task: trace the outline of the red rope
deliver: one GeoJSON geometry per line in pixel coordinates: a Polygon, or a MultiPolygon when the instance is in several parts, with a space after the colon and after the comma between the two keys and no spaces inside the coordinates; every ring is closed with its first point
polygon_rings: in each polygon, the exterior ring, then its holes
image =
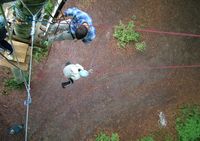
{"type": "Polygon", "coordinates": [[[147,67],[149,66],[144,67],[146,66],[142,67],[137,67],[121,68],[117,68],[116,67],[115,72],[120,73],[135,71],[144,71],[153,70],[157,70],[172,69],[179,69],[194,68],[200,68],[200,64],[195,64],[197,65],[179,65],[163,66],[153,66],[147,67]]]}
{"type": "Polygon", "coordinates": [[[197,65],[181,65],[167,66],[162,66],[154,67],[150,67],[150,69],[174,69],[187,68],[200,68],[200,64],[195,64],[197,65]]]}
{"type": "Polygon", "coordinates": [[[189,37],[200,38],[200,35],[198,34],[183,33],[177,32],[169,32],[156,30],[146,29],[138,29],[135,31],[142,32],[146,32],[153,33],[164,34],[178,36],[185,36],[189,37]]]}

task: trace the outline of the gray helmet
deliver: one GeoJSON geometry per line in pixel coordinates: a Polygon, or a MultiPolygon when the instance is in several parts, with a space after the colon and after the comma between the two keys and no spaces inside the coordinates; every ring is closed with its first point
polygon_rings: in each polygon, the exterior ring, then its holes
{"type": "Polygon", "coordinates": [[[3,16],[0,16],[0,29],[4,27],[5,27],[5,20],[3,16]]]}

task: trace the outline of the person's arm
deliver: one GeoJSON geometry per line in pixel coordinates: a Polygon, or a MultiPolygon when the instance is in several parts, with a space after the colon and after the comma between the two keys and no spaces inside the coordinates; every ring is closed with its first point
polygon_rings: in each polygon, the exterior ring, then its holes
{"type": "Polygon", "coordinates": [[[70,7],[72,8],[68,8],[68,9],[64,11],[64,15],[67,16],[72,16],[72,17],[76,15],[78,11],[79,13],[80,10],[79,9],[75,7],[70,7]]]}
{"type": "Polygon", "coordinates": [[[86,44],[90,43],[92,40],[90,39],[83,39],[82,42],[86,44]]]}

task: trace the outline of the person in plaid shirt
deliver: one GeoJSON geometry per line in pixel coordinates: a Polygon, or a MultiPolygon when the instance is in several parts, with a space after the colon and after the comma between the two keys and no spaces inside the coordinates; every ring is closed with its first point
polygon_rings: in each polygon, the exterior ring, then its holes
{"type": "MultiPolygon", "coordinates": [[[[88,14],[81,10],[75,7],[71,7],[64,11],[64,15],[72,17],[71,19],[61,21],[59,25],[59,23],[53,24],[55,25],[50,26],[49,30],[49,34],[55,33],[56,29],[58,33],[59,34],[49,36],[48,39],[50,41],[59,41],[67,39],[70,40],[81,40],[85,43],[89,43],[89,42],[93,41],[96,36],[96,30],[94,26],[93,27],[92,19],[88,14]]],[[[43,27],[40,29],[44,31],[43,27]]]]}

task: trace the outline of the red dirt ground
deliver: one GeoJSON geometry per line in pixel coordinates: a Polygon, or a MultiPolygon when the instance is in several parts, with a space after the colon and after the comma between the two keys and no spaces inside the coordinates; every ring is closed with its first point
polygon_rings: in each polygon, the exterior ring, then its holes
{"type": "MultiPolygon", "coordinates": [[[[65,8],[72,6],[76,6],[88,12],[92,17],[97,29],[97,37],[91,44],[85,45],[80,42],[65,41],[59,42],[55,42],[46,61],[34,67],[34,73],[32,83],[32,94],[33,102],[30,108],[29,137],[30,141],[91,141],[95,139],[94,135],[103,130],[109,133],[116,132],[120,135],[121,141],[134,141],[139,138],[154,132],[160,129],[158,122],[158,113],[163,110],[168,121],[168,125],[165,132],[170,131],[174,134],[174,123],[178,108],[186,104],[198,104],[200,101],[200,68],[158,68],[161,66],[191,65],[200,64],[200,50],[199,46],[200,42],[200,38],[183,37],[145,33],[141,34],[148,47],[144,53],[137,52],[130,44],[128,49],[118,49],[116,40],[112,36],[113,30],[113,26],[118,24],[120,20],[128,22],[134,14],[137,18],[136,22],[137,28],[154,29],[165,31],[183,32],[196,34],[200,34],[199,5],[200,1],[175,0],[128,0],[124,1],[116,0],[77,0],[66,3],[65,8]],[[62,73],[65,62],[69,60],[74,63],[80,63],[87,69],[94,69],[93,73],[89,78],[79,80],[65,89],[61,89],[61,82],[65,80],[62,73]]],[[[0,95],[1,105],[3,105],[0,111],[0,119],[2,127],[6,127],[12,123],[24,121],[23,94],[13,94],[6,96],[0,95]]],[[[24,136],[14,137],[7,136],[5,129],[1,128],[2,141],[22,140],[24,136]]],[[[163,139],[158,137],[158,140],[162,141],[163,139]]],[[[6,77],[2,75],[2,79],[6,77]]],[[[162,136],[162,132],[158,133],[162,136]]]]}

